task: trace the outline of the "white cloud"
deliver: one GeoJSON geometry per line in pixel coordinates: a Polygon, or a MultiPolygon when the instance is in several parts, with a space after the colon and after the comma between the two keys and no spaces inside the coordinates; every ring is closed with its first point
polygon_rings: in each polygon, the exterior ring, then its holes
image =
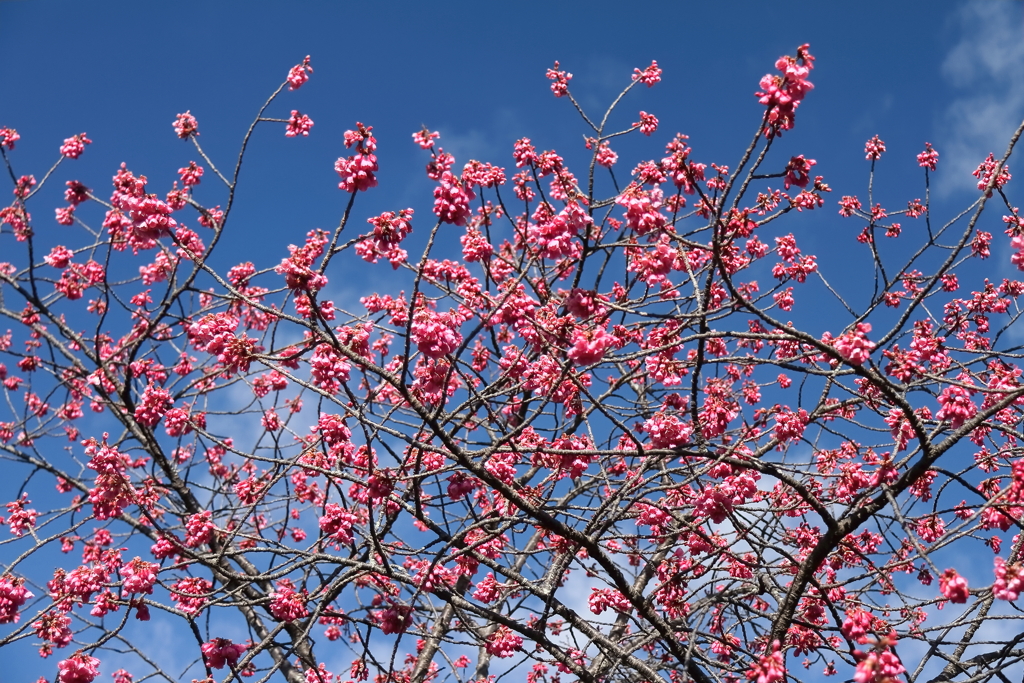
{"type": "Polygon", "coordinates": [[[976,183],[970,174],[990,151],[999,157],[1004,153],[1008,140],[1024,115],[1024,5],[1018,3],[979,0],[965,3],[952,19],[960,25],[960,39],[949,52],[942,66],[942,74],[959,94],[940,118],[938,148],[942,156],[940,163],[946,171],[938,175],[937,184],[940,194],[947,194],[966,190],[976,192],[976,183]]]}

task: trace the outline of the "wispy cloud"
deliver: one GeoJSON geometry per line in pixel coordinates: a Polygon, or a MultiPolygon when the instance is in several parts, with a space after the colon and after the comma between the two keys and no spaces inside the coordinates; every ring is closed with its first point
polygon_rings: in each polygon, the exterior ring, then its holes
{"type": "Polygon", "coordinates": [[[977,0],[964,4],[954,15],[953,20],[960,25],[960,39],[950,50],[942,66],[942,74],[959,94],[942,116],[939,123],[939,139],[942,162],[947,171],[938,176],[938,191],[945,194],[966,190],[976,191],[976,186],[970,174],[990,151],[1001,157],[1009,138],[1024,116],[1024,5],[1019,3],[977,0]]]}

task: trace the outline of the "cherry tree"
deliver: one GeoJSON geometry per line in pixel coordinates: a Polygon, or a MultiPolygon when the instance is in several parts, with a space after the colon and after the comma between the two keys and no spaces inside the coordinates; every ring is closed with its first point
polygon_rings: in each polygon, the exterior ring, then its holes
{"type": "Polygon", "coordinates": [[[172,188],[153,188],[140,168],[113,168],[113,188],[70,178],[69,164],[92,143],[84,132],[64,140],[55,166],[35,177],[18,166],[16,129],[0,127],[0,152],[13,185],[13,201],[0,210],[0,310],[9,327],[0,337],[0,453],[17,494],[7,503],[0,557],[0,645],[38,647],[40,682],[144,681],[488,682],[509,676],[527,683],[842,680],[1007,680],[1024,658],[1019,594],[1024,588],[1021,346],[1015,328],[1024,281],[984,279],[1000,267],[1024,269],[1024,223],[1005,192],[1017,130],[1004,153],[979,160],[976,199],[959,214],[932,217],[929,184],[940,153],[923,142],[919,197],[888,197],[884,142],[876,135],[865,146],[868,193],[836,197],[810,158],[774,152],[812,90],[813,58],[805,44],[761,80],[751,107],[753,138],[729,165],[699,160],[700,141],[664,133],[656,116],[642,110],[617,127],[627,101],[662,80],[657,62],[637,70],[605,113],[585,112],[559,62],[547,71],[551,91],[577,111],[584,136],[565,153],[588,159],[572,171],[564,157],[520,138],[505,161],[456,160],[430,128],[382,144],[418,144],[433,189],[433,216],[402,206],[368,216],[358,201],[379,184],[374,127],[355,123],[335,167],[346,208],[332,231],[302,225],[266,250],[264,263],[234,263],[219,247],[231,221],[247,147],[255,135],[315,136],[313,119],[278,102],[311,78],[309,57],[291,69],[246,130],[237,160],[225,167],[204,151],[201,123],[188,111],[172,122],[187,158],[172,188]],[[851,226],[835,247],[871,255],[850,288],[835,284],[786,224],[802,212],[835,212],[851,226]],[[346,303],[327,298],[354,260],[378,264],[395,286],[346,303]],[[664,157],[618,164],[635,136],[663,136],[664,157]],[[42,186],[64,182],[65,205],[35,206],[42,186]],[[167,652],[158,629],[179,633],[189,645],[167,652]],[[884,209],[876,193],[907,208],[884,209]]]}

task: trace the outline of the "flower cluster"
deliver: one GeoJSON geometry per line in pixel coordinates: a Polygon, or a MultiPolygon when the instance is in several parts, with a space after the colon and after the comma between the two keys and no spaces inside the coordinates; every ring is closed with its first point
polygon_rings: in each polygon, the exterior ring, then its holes
{"type": "Polygon", "coordinates": [[[999,164],[995,161],[993,153],[989,153],[986,159],[971,174],[978,179],[977,189],[986,191],[986,196],[992,196],[992,189],[988,189],[991,182],[993,189],[1001,189],[1012,177],[1010,173],[1008,165],[1002,165],[999,169],[998,175],[995,170],[999,164]]]}
{"type": "Polygon", "coordinates": [[[58,663],[58,678],[60,683],[92,683],[99,674],[99,668],[100,660],[82,652],[78,652],[68,658],[58,663]]]}
{"type": "Polygon", "coordinates": [[[375,154],[376,146],[376,140],[372,135],[372,126],[365,126],[358,121],[356,130],[349,130],[345,132],[345,143],[346,147],[356,146],[357,154],[346,158],[339,158],[336,162],[334,168],[342,179],[339,185],[339,189],[351,193],[376,187],[378,182],[375,174],[379,169],[377,158],[375,154]]]}
{"type": "Polygon", "coordinates": [[[556,97],[562,97],[568,94],[568,84],[574,75],[560,69],[559,61],[555,61],[553,68],[548,69],[546,75],[548,79],[552,81],[550,88],[556,97]]]}
{"type": "Polygon", "coordinates": [[[310,131],[314,123],[310,117],[301,113],[296,110],[292,110],[287,124],[285,133],[286,137],[293,137],[300,136],[308,137],[310,131]]]}
{"type": "Polygon", "coordinates": [[[633,80],[638,81],[651,88],[661,80],[662,70],[657,66],[657,61],[653,61],[650,66],[642,70],[638,68],[634,69],[633,80]]]}
{"type": "Polygon", "coordinates": [[[289,85],[289,90],[298,90],[309,78],[309,74],[313,73],[313,69],[310,65],[310,57],[308,54],[301,63],[292,67],[289,71],[286,79],[289,85]]]}
{"type": "Polygon", "coordinates": [[[20,618],[19,609],[34,595],[25,588],[23,579],[6,575],[0,576],[0,624],[17,623],[20,618]]]}
{"type": "Polygon", "coordinates": [[[277,582],[276,590],[270,592],[268,596],[270,600],[269,609],[274,617],[282,621],[293,621],[308,616],[308,610],[305,606],[308,596],[304,588],[302,592],[296,591],[292,583],[287,579],[283,579],[277,582]]]}
{"type": "Polygon", "coordinates": [[[867,334],[871,331],[872,327],[870,323],[858,323],[854,329],[845,333],[833,341],[833,346],[843,359],[855,366],[863,365],[868,359],[875,344],[867,339],[867,334]]]}
{"type": "Polygon", "coordinates": [[[198,124],[196,118],[188,111],[182,114],[178,114],[176,119],[173,123],[175,132],[179,138],[186,139],[194,135],[199,135],[198,128],[198,124]]]}
{"type": "Polygon", "coordinates": [[[91,140],[87,138],[85,132],[64,140],[59,152],[65,157],[73,159],[77,159],[84,151],[85,144],[91,144],[91,140]]]}
{"type": "Polygon", "coordinates": [[[872,161],[877,161],[886,150],[885,143],[876,135],[866,142],[865,149],[866,159],[872,161]]]}
{"type": "Polygon", "coordinates": [[[231,640],[222,638],[213,638],[201,646],[201,651],[206,665],[214,669],[222,669],[225,665],[234,668],[242,654],[248,649],[246,645],[240,644],[234,644],[231,640]]]}
{"type": "Polygon", "coordinates": [[[804,44],[798,48],[796,57],[786,56],[780,58],[775,65],[782,75],[765,75],[760,82],[761,90],[754,94],[767,109],[765,116],[765,134],[770,137],[780,135],[782,131],[789,130],[794,126],[795,111],[808,92],[815,86],[806,79],[813,68],[814,57],[808,52],[809,44],[804,44]]]}
{"type": "Polygon", "coordinates": [[[434,189],[434,212],[442,222],[464,226],[471,215],[470,202],[476,196],[469,183],[465,183],[449,171],[444,171],[441,176],[439,186],[434,189]]]}

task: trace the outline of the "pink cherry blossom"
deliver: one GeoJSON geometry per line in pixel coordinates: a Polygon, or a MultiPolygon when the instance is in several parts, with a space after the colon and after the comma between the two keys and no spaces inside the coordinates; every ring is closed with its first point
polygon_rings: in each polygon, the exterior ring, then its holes
{"type": "Polygon", "coordinates": [[[939,578],[940,590],[945,597],[953,603],[965,603],[969,596],[967,584],[967,580],[963,577],[954,569],[946,569],[939,578]]]}
{"type": "Polygon", "coordinates": [[[123,589],[128,594],[138,593],[151,594],[157,578],[158,565],[144,561],[137,557],[122,567],[121,572],[124,578],[123,589]]]}
{"type": "Polygon", "coordinates": [[[17,623],[20,618],[19,609],[34,595],[24,587],[24,580],[6,574],[0,577],[0,624],[17,623]]]}
{"type": "Polygon", "coordinates": [[[877,161],[886,150],[885,143],[876,135],[875,135],[865,143],[865,149],[866,159],[872,161],[877,161]]]}
{"type": "Polygon", "coordinates": [[[786,670],[783,655],[780,650],[779,642],[774,642],[771,653],[760,657],[758,661],[750,667],[746,674],[747,679],[756,683],[776,683],[779,681],[784,681],[786,677],[786,670]]]}
{"type": "Polygon", "coordinates": [[[457,177],[445,170],[440,179],[440,185],[434,189],[434,212],[442,222],[464,226],[471,213],[469,203],[476,196],[469,185],[464,183],[457,177]]]}
{"type": "Polygon", "coordinates": [[[514,656],[514,654],[522,649],[523,639],[520,635],[510,630],[507,626],[502,625],[488,638],[486,648],[487,652],[499,658],[506,658],[514,656]]]}
{"type": "Polygon", "coordinates": [[[660,82],[662,71],[658,66],[656,61],[652,61],[651,65],[642,70],[638,69],[634,69],[633,81],[639,81],[649,87],[651,87],[660,82]]]}
{"type": "Polygon", "coordinates": [[[233,643],[230,639],[214,638],[202,645],[201,650],[205,662],[210,668],[221,669],[227,666],[234,668],[242,654],[249,648],[245,645],[233,643]]]}
{"type": "Polygon", "coordinates": [[[641,111],[639,115],[641,120],[632,125],[639,128],[639,129],[644,135],[649,136],[657,130],[658,126],[658,119],[653,115],[643,111],[641,111]]]}
{"type": "Polygon", "coordinates": [[[434,140],[440,138],[440,133],[435,131],[431,131],[425,127],[423,129],[412,134],[414,141],[419,145],[421,149],[428,150],[434,147],[434,140]]]}
{"type": "Polygon", "coordinates": [[[194,135],[199,136],[197,119],[191,115],[190,110],[182,114],[178,114],[176,119],[173,124],[175,131],[179,138],[186,139],[194,135]]]}
{"type": "Polygon", "coordinates": [[[996,556],[995,561],[995,582],[993,586],[993,594],[998,599],[1012,601],[1016,601],[1024,588],[1024,569],[1019,563],[1009,564],[1001,557],[996,556]]]}
{"type": "Polygon", "coordinates": [[[79,651],[70,657],[58,663],[59,679],[60,683],[92,683],[99,674],[99,668],[100,660],[79,651]]]}
{"type": "Polygon", "coordinates": [[[309,74],[313,73],[313,69],[310,65],[310,56],[307,55],[301,63],[292,67],[289,71],[286,79],[289,85],[289,90],[298,90],[309,78],[309,74]]]}
{"type": "Polygon", "coordinates": [[[875,348],[875,344],[867,339],[866,335],[872,331],[871,323],[858,323],[854,330],[845,333],[836,339],[832,343],[837,352],[852,365],[857,366],[863,365],[869,358],[871,351],[875,348]]]}
{"type": "Polygon", "coordinates": [[[283,579],[277,582],[276,590],[270,592],[268,597],[270,598],[269,610],[274,617],[283,621],[292,621],[306,617],[308,613],[305,603],[308,597],[304,588],[301,592],[297,591],[289,580],[283,579]]]}
{"type": "Polygon", "coordinates": [[[310,117],[296,110],[292,110],[287,125],[285,133],[286,137],[293,137],[300,136],[308,137],[310,131],[314,123],[310,117]]]}
{"type": "Polygon", "coordinates": [[[0,127],[0,147],[5,147],[9,150],[13,150],[15,148],[15,144],[20,138],[20,136],[15,129],[7,127],[0,127]]]}
{"type": "Polygon", "coordinates": [[[573,78],[572,74],[561,70],[559,62],[555,60],[553,68],[547,69],[547,78],[552,81],[551,90],[556,97],[562,97],[568,94],[568,82],[573,78]]]}
{"type": "Polygon", "coordinates": [[[60,153],[67,158],[76,159],[83,153],[85,144],[91,144],[91,140],[87,138],[85,133],[81,133],[65,140],[60,149],[60,153]]]}
{"type": "Polygon", "coordinates": [[[925,142],[925,150],[917,155],[917,159],[919,166],[926,168],[931,171],[935,171],[939,155],[937,151],[933,149],[931,143],[925,142]]]}
{"type": "Polygon", "coordinates": [[[951,428],[955,429],[960,427],[967,420],[973,417],[977,412],[977,408],[970,398],[970,392],[962,387],[956,386],[947,386],[937,398],[942,407],[936,415],[937,420],[949,420],[951,428]]]}

